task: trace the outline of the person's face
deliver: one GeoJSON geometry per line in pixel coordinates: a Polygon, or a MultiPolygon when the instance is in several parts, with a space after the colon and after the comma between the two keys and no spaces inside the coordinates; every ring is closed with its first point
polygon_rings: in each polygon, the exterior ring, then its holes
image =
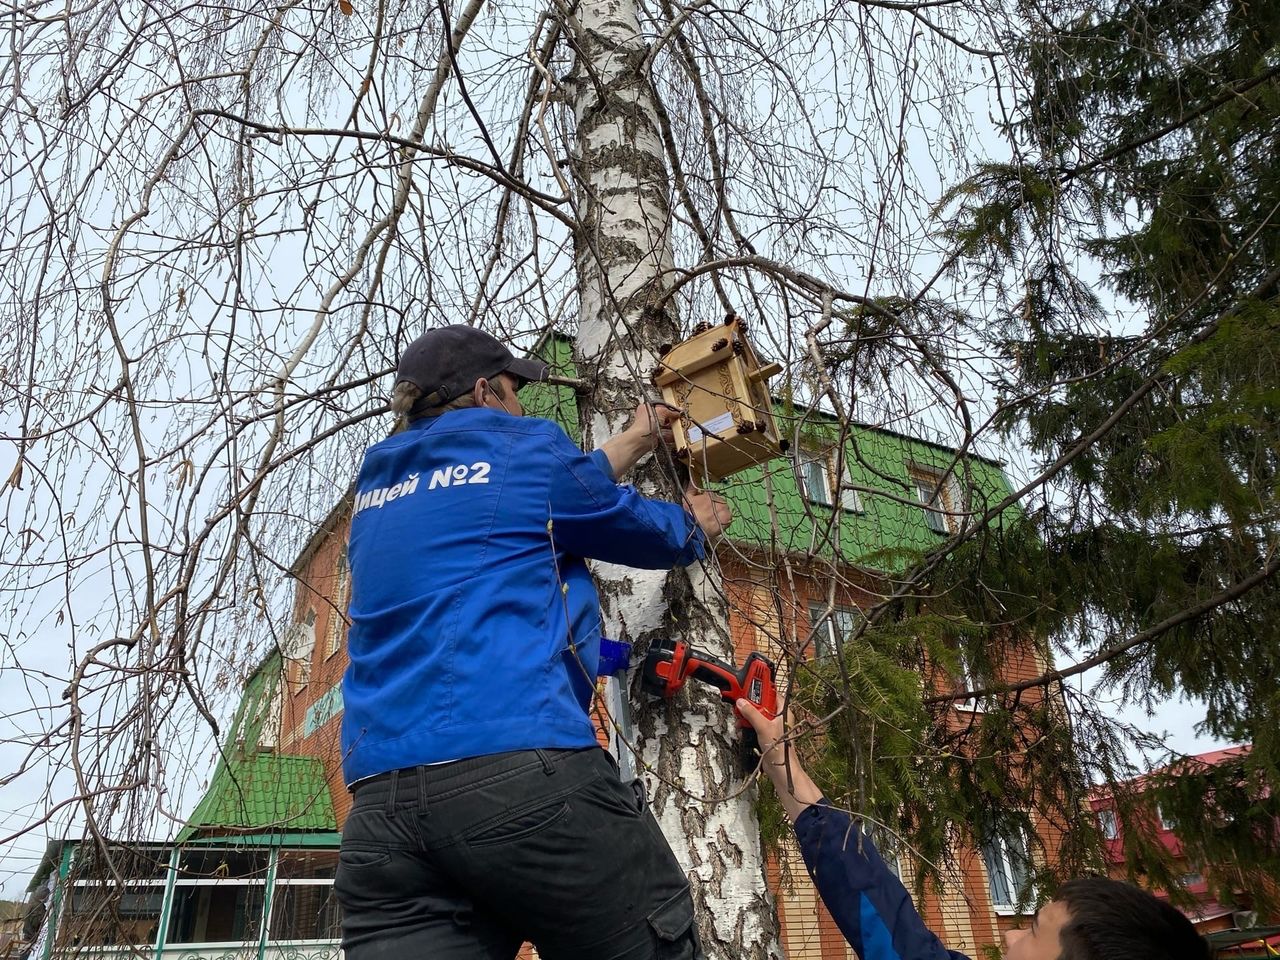
{"type": "Polygon", "coordinates": [[[1004,935],[1003,960],[1058,960],[1061,954],[1060,932],[1069,919],[1069,910],[1063,902],[1051,901],[1043,906],[1027,928],[1007,931],[1004,935]]]}
{"type": "Polygon", "coordinates": [[[505,372],[499,374],[491,381],[481,380],[477,382],[476,389],[479,395],[477,399],[480,406],[502,411],[518,417],[523,415],[523,409],[517,393],[521,383],[517,377],[505,372]],[[494,384],[500,384],[501,396],[494,388],[494,384]]]}

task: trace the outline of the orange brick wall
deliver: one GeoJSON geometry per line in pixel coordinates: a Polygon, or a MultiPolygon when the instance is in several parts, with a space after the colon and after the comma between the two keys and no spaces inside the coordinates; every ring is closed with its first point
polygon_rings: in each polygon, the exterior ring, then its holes
{"type": "Polygon", "coordinates": [[[347,664],[345,599],[339,610],[335,594],[350,592],[339,590],[339,560],[344,551],[349,530],[349,518],[343,517],[336,525],[332,534],[321,541],[298,573],[294,612],[295,622],[303,622],[309,610],[316,613],[316,641],[311,655],[309,683],[298,683],[302,664],[286,660],[286,680],[281,731],[281,752],[322,758],[339,826],[344,823],[351,806],[351,797],[342,775],[340,732],[341,711],[308,733],[306,727],[307,711],[339,685],[347,664]],[[331,631],[338,631],[336,649],[331,652],[328,648],[331,631]]]}

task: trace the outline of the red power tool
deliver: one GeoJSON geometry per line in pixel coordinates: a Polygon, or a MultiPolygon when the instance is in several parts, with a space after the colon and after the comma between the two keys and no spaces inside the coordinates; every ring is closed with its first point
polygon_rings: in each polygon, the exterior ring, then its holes
{"type": "MultiPolygon", "coordinates": [[[[675,696],[687,680],[696,679],[716,687],[725,701],[734,705],[738,699],[745,699],[754,705],[769,719],[777,715],[777,695],[775,683],[775,663],[757,652],[752,652],[740,668],[690,646],[682,640],[667,639],[651,644],[645,660],[643,678],[644,689],[654,695],[667,699],[675,696]]],[[[758,740],[754,730],[735,706],[738,727],[743,731],[740,757],[744,770],[751,771],[757,764],[758,740]]]]}

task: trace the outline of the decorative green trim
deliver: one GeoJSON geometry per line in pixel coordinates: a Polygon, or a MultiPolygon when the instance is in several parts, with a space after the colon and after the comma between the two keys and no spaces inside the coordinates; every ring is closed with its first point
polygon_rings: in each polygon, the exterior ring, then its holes
{"type": "Polygon", "coordinates": [[[326,847],[337,848],[341,840],[341,834],[336,831],[316,831],[312,832],[258,833],[202,837],[186,841],[181,847],[224,847],[233,848],[282,847],[322,848],[326,847]]]}
{"type": "Polygon", "coordinates": [[[154,954],[155,960],[160,960],[166,944],[169,921],[172,908],[172,902],[180,856],[180,848],[175,846],[170,852],[169,861],[166,876],[166,885],[162,903],[161,917],[158,924],[154,954]]]}
{"type": "Polygon", "coordinates": [[[65,843],[62,849],[57,881],[52,892],[49,913],[49,922],[42,956],[42,960],[49,960],[56,938],[63,897],[70,868],[70,864],[75,848],[71,843],[65,843]]]}
{"type": "Polygon", "coordinates": [[[258,948],[258,960],[265,960],[266,949],[269,937],[269,927],[272,913],[274,889],[278,864],[279,847],[273,846],[270,851],[263,901],[258,948]]]}

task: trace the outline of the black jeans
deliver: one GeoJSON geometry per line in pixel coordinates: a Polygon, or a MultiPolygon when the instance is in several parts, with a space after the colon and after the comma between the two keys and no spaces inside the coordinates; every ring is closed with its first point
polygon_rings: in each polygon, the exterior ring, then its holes
{"type": "Polygon", "coordinates": [[[702,960],[687,881],[640,792],[620,782],[611,757],[600,748],[523,751],[395,771],[357,785],[353,808],[344,827],[335,892],[343,911],[343,947],[348,960],[512,960],[524,940],[534,943],[542,960],[702,960]]]}

